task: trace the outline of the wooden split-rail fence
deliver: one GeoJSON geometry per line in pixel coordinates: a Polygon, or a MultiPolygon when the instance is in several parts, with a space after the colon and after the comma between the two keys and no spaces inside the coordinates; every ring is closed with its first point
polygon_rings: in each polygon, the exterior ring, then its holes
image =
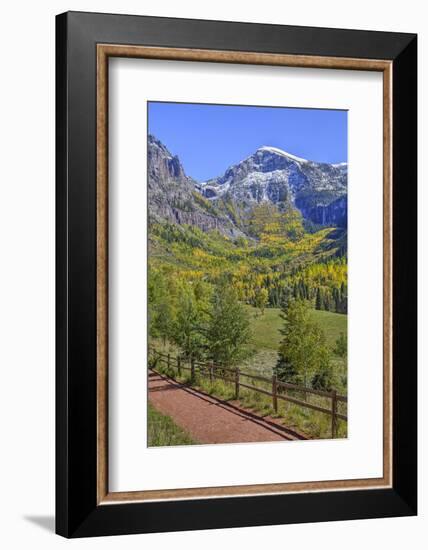
{"type": "Polygon", "coordinates": [[[181,355],[174,356],[160,352],[150,347],[149,352],[153,359],[152,370],[156,371],[156,363],[160,362],[168,367],[177,369],[179,377],[183,371],[190,371],[190,382],[195,383],[196,373],[210,379],[211,383],[217,378],[235,385],[235,398],[239,400],[241,387],[271,397],[273,410],[278,413],[278,399],[306,408],[320,412],[331,416],[331,430],[332,438],[337,437],[338,419],[347,422],[347,416],[338,410],[338,403],[347,403],[347,397],[338,394],[336,390],[327,391],[319,390],[289,383],[281,382],[275,374],[270,378],[246,373],[237,368],[231,368],[192,359],[186,363],[181,355]],[[330,401],[330,406],[326,407],[307,401],[308,394],[325,398],[330,401]],[[256,381],[266,384],[271,390],[255,386],[256,381]],[[303,395],[303,399],[296,398],[295,393],[303,395]]]}

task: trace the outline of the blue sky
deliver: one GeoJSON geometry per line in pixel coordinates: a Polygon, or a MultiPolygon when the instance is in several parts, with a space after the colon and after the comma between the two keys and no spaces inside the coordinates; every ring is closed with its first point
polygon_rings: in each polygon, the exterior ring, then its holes
{"type": "Polygon", "coordinates": [[[252,154],[256,149],[264,145],[276,147],[303,158],[320,162],[337,163],[347,161],[347,112],[331,110],[236,106],[202,104],[149,102],[148,112],[149,131],[162,141],[172,154],[178,155],[187,174],[198,181],[203,181],[223,174],[227,168],[252,154]]]}

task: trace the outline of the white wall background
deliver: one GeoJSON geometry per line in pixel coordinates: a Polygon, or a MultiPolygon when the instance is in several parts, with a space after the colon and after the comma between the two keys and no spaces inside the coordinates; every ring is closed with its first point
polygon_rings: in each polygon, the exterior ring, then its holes
{"type": "MultiPolygon", "coordinates": [[[[78,10],[315,26],[369,29],[419,33],[419,67],[420,99],[426,76],[428,22],[422,1],[409,0],[405,3],[391,0],[354,0],[348,3],[341,0],[301,0],[297,2],[267,0],[260,2],[245,0],[206,2],[195,0],[159,0],[155,3],[128,0],[52,1],[39,0],[39,2],[8,2],[3,5],[0,21],[1,58],[0,111],[0,259],[0,367],[2,376],[0,387],[0,545],[5,548],[58,548],[71,544],[76,548],[137,548],[143,545],[152,549],[184,546],[188,549],[228,547],[235,545],[249,549],[272,545],[291,548],[346,548],[350,550],[381,545],[387,549],[424,548],[428,523],[427,499],[428,487],[425,471],[420,472],[420,517],[413,518],[301,525],[79,540],[70,542],[53,535],[54,489],[54,15],[67,10],[78,10]]],[[[425,148],[426,110],[420,101],[420,172],[420,229],[427,230],[421,214],[428,208],[426,191],[422,187],[425,174],[423,154],[425,148]]],[[[422,437],[428,410],[421,398],[427,390],[427,377],[420,368],[420,465],[426,460],[426,442],[422,437]]],[[[421,368],[425,357],[422,317],[420,313],[421,368]]],[[[425,293],[420,289],[420,311],[428,308],[425,293]]],[[[420,260],[420,282],[427,275],[420,260]]],[[[426,241],[422,234],[418,245],[421,253],[426,241]]]]}

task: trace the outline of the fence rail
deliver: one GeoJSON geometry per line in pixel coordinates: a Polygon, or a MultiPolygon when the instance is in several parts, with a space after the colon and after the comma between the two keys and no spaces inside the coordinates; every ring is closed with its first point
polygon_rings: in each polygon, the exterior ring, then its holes
{"type": "Polygon", "coordinates": [[[332,439],[337,436],[338,419],[347,422],[347,415],[338,412],[338,402],[347,403],[347,397],[337,394],[336,390],[325,391],[280,381],[275,374],[270,378],[243,372],[238,368],[234,369],[220,365],[198,361],[191,359],[187,366],[181,356],[174,356],[157,351],[153,348],[148,348],[153,358],[164,363],[169,367],[177,369],[179,377],[182,370],[190,371],[193,383],[197,372],[201,375],[209,377],[211,382],[215,379],[220,379],[235,385],[235,398],[239,400],[240,388],[243,388],[272,397],[272,406],[275,412],[278,412],[278,400],[282,400],[296,405],[323,413],[331,416],[331,427],[332,439]],[[330,400],[331,404],[329,408],[314,404],[307,401],[307,394],[316,395],[330,400]],[[242,382],[242,378],[265,383],[270,387],[272,391],[242,382]],[[285,393],[285,390],[300,392],[305,396],[303,400],[285,393]]]}

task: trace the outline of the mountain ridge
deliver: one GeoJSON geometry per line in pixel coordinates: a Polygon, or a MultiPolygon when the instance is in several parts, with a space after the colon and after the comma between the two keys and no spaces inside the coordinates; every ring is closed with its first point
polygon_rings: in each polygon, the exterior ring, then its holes
{"type": "Polygon", "coordinates": [[[290,203],[299,210],[304,218],[321,225],[338,225],[346,228],[347,201],[338,201],[335,209],[328,206],[347,195],[347,163],[330,164],[317,162],[301,158],[279,148],[265,145],[257,149],[253,154],[228,168],[223,175],[198,185],[200,192],[211,201],[216,201],[227,193],[248,209],[252,203],[270,202],[281,207],[282,203],[290,203]]]}
{"type": "Polygon", "coordinates": [[[347,228],[347,163],[320,163],[301,158],[276,147],[265,145],[259,148],[251,155],[227,168],[223,175],[200,183],[186,174],[179,158],[171,154],[165,145],[153,135],[148,136],[148,177],[150,216],[155,221],[166,220],[172,223],[195,225],[205,231],[216,229],[227,236],[239,236],[245,234],[243,220],[248,219],[255,206],[265,203],[272,204],[281,211],[290,207],[298,210],[307,222],[318,225],[347,228]]]}

